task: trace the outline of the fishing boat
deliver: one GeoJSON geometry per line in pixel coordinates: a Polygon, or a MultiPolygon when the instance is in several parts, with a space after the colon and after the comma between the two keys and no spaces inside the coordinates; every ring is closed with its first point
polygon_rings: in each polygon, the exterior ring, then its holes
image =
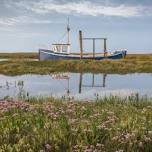
{"type": "Polygon", "coordinates": [[[69,21],[68,19],[67,30],[66,29],[67,34],[67,43],[58,43],[52,44],[52,49],[39,49],[39,59],[40,61],[45,60],[57,60],[61,59],[70,60],[89,59],[99,60],[108,59],[121,59],[125,57],[127,53],[127,51],[125,50],[117,51],[113,51],[115,52],[111,53],[107,50],[107,46],[106,44],[107,38],[84,38],[82,35],[82,31],[79,31],[79,35],[80,49],[80,53],[72,53],[71,51],[71,47],[69,35],[70,30],[69,21]],[[85,40],[91,40],[93,45],[93,49],[91,53],[84,53],[83,45],[83,41],[85,40]],[[101,40],[104,42],[104,46],[103,53],[95,53],[95,44],[96,40],[101,40]]]}

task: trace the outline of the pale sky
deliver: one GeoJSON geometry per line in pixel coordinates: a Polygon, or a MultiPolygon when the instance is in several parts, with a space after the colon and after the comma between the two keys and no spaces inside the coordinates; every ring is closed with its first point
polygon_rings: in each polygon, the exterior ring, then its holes
{"type": "MultiPolygon", "coordinates": [[[[51,49],[51,44],[59,41],[64,33],[65,33],[66,27],[67,18],[70,17],[70,25],[71,29],[70,34],[70,39],[72,47],[71,50],[77,52],[79,51],[78,31],[82,30],[85,37],[108,37],[108,43],[107,43],[109,50],[114,51],[118,49],[126,49],[130,53],[141,53],[145,52],[148,53],[152,53],[152,0],[0,0],[0,52],[14,52],[22,51],[27,52],[32,51],[36,51],[40,48],[44,48],[51,49]]],[[[86,50],[92,50],[92,43],[85,42],[84,47],[85,45],[86,50]]],[[[100,50],[101,42],[97,42],[97,50],[100,50]]]]}

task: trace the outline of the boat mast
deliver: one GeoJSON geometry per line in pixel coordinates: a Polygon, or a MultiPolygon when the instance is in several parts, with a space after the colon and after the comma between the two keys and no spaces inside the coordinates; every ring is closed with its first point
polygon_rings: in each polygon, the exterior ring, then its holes
{"type": "Polygon", "coordinates": [[[67,31],[68,35],[67,40],[67,44],[70,44],[70,29],[69,20],[69,16],[68,18],[67,31]]]}

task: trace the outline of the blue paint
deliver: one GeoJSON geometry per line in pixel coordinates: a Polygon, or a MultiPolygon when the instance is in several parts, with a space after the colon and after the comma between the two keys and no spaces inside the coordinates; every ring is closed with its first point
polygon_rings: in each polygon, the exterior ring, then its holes
{"type": "MultiPolygon", "coordinates": [[[[56,60],[60,59],[69,60],[76,60],[80,59],[80,56],[76,55],[74,55],[63,53],[57,53],[50,50],[43,49],[39,49],[39,58],[41,61],[44,60],[56,60]]],[[[114,52],[114,53],[110,55],[105,57],[103,56],[94,56],[96,57],[90,56],[83,56],[82,60],[83,59],[93,59],[97,60],[110,59],[121,59],[125,57],[127,52],[128,51],[118,51],[114,52]]]]}

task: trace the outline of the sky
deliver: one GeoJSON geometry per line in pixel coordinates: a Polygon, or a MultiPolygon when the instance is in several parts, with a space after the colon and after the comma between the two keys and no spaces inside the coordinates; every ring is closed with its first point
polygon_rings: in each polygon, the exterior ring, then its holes
{"type": "MultiPolygon", "coordinates": [[[[152,0],[0,0],[0,52],[29,52],[38,51],[39,48],[51,49],[51,43],[59,43],[66,42],[67,38],[63,36],[66,31],[67,19],[68,17],[70,21],[70,33],[71,51],[75,52],[79,52],[79,44],[78,31],[81,30],[83,31],[83,37],[105,37],[108,39],[107,44],[108,49],[112,51],[124,49],[131,53],[152,53],[152,0]]],[[[92,51],[92,41],[84,41],[84,47],[86,52],[92,51]]],[[[103,43],[100,41],[96,41],[96,52],[103,50],[103,43]]]]}

